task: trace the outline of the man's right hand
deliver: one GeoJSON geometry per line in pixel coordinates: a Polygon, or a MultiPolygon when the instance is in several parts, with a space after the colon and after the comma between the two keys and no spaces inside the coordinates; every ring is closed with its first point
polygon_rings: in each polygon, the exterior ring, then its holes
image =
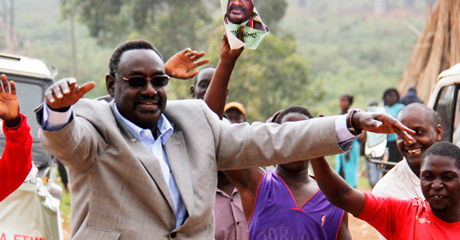
{"type": "Polygon", "coordinates": [[[90,82],[86,83],[79,87],[75,78],[66,78],[58,81],[46,90],[45,94],[46,100],[47,105],[53,110],[58,111],[64,111],[68,109],[72,105],[76,103],[81,97],[94,88],[96,84],[94,82],[90,82]]]}

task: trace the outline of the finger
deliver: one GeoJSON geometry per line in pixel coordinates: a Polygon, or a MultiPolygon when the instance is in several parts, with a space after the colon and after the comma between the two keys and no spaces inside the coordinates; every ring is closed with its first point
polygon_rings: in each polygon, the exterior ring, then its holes
{"type": "MultiPolygon", "coordinates": [[[[1,77],[1,81],[3,82],[7,82],[7,78],[5,74],[2,74],[1,77]]],[[[0,93],[3,92],[3,89],[0,85],[0,93]]]]}
{"type": "Polygon", "coordinates": [[[4,75],[2,75],[1,79],[3,86],[3,91],[7,93],[9,92],[8,82],[6,76],[4,75]],[[3,77],[4,76],[6,77],[3,77]]]}
{"type": "Polygon", "coordinates": [[[11,94],[16,95],[16,87],[14,81],[12,81],[14,80],[10,81],[11,94]]]}
{"type": "Polygon", "coordinates": [[[396,128],[395,131],[395,133],[403,139],[404,139],[404,141],[408,144],[412,144],[416,141],[413,138],[408,132],[400,130],[401,129],[396,128]]]}
{"type": "Polygon", "coordinates": [[[54,84],[52,87],[52,94],[54,94],[55,98],[60,99],[64,98],[63,97],[62,91],[60,85],[61,84],[54,84]]]}
{"type": "Polygon", "coordinates": [[[193,68],[195,68],[201,66],[210,62],[210,61],[209,59],[205,59],[200,61],[199,61],[193,64],[193,68]]]}
{"type": "Polygon", "coordinates": [[[48,101],[48,103],[54,103],[55,101],[55,97],[54,99],[53,93],[51,89],[47,89],[45,93],[45,96],[48,101]]]}
{"type": "Polygon", "coordinates": [[[76,79],[74,78],[68,80],[70,80],[70,81],[68,85],[70,91],[68,92],[70,93],[74,93],[79,87],[76,79]]]}
{"type": "Polygon", "coordinates": [[[397,129],[402,131],[405,132],[412,134],[413,134],[417,133],[413,130],[407,127],[398,121],[396,121],[394,125],[395,130],[397,129]]]}
{"type": "MultiPolygon", "coordinates": [[[[66,94],[70,93],[70,87],[68,82],[61,82],[58,84],[63,94],[66,94]]],[[[75,86],[75,84],[72,85],[75,86]]]]}
{"type": "Polygon", "coordinates": [[[243,42],[244,42],[244,38],[243,34],[244,30],[244,26],[241,26],[238,31],[237,38],[238,36],[238,39],[242,41],[243,42]]]}
{"type": "Polygon", "coordinates": [[[207,54],[203,51],[198,53],[197,54],[198,59],[206,55],[207,54]]]}
{"type": "Polygon", "coordinates": [[[185,49],[180,53],[185,54],[187,54],[193,51],[189,48],[187,48],[185,49]]]}
{"type": "Polygon", "coordinates": [[[189,73],[187,73],[183,74],[183,78],[186,79],[192,78],[193,77],[199,73],[199,72],[197,69],[196,71],[189,73]]]}
{"type": "Polygon", "coordinates": [[[195,51],[193,51],[192,53],[191,51],[189,58],[190,56],[190,59],[194,60],[198,59],[197,54],[199,54],[195,51]]]}
{"type": "MultiPolygon", "coordinates": [[[[6,75],[2,74],[1,77],[1,81],[3,82],[7,80],[6,75]]],[[[4,92],[3,91],[3,87],[1,85],[0,87],[0,93],[4,92]]]]}
{"type": "Polygon", "coordinates": [[[95,82],[89,82],[82,85],[82,86],[77,89],[77,96],[80,98],[95,87],[96,86],[95,82]]]}

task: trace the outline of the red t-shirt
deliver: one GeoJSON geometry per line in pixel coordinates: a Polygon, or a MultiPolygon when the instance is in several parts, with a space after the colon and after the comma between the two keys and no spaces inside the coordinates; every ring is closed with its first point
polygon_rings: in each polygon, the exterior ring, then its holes
{"type": "Polygon", "coordinates": [[[366,199],[366,203],[362,213],[357,217],[367,222],[380,232],[387,240],[401,239],[402,240],[421,240],[425,239],[446,240],[458,240],[460,237],[460,222],[450,223],[445,222],[433,215],[427,201],[419,199],[402,199],[390,196],[380,197],[365,192],[366,199]]]}
{"type": "Polygon", "coordinates": [[[31,151],[33,140],[30,131],[30,127],[27,123],[25,116],[21,114],[22,119],[20,124],[18,126],[11,128],[7,127],[3,121],[3,131],[6,139],[6,143],[0,162],[0,201],[1,201],[18,188],[24,181],[32,167],[32,160],[31,151]]]}

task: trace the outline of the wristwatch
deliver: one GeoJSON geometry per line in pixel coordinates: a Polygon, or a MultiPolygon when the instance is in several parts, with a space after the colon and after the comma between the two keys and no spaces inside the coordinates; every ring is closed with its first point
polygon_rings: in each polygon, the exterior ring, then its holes
{"type": "Polygon", "coordinates": [[[349,109],[347,115],[347,125],[348,129],[352,134],[357,135],[361,134],[363,130],[358,130],[353,127],[352,120],[353,115],[357,112],[365,112],[364,110],[357,108],[351,108],[353,109],[349,109]]]}

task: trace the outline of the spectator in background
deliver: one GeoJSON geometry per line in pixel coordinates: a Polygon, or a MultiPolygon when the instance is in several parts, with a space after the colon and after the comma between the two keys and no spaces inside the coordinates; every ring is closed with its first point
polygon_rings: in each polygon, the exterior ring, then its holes
{"type": "MultiPolygon", "coordinates": [[[[396,118],[398,114],[404,106],[403,104],[399,103],[399,95],[398,91],[394,88],[390,88],[385,91],[383,95],[384,105],[387,111],[387,113],[396,118]]],[[[391,162],[396,163],[402,160],[403,157],[399,151],[396,144],[396,134],[387,134],[387,145],[389,153],[388,161],[391,162]]],[[[388,172],[393,166],[387,164],[385,168],[388,172]]]]}
{"type": "Polygon", "coordinates": [[[68,176],[66,168],[57,158],[53,157],[53,162],[57,164],[59,173],[61,180],[62,183],[67,194],[68,192],[69,194],[69,185],[68,176]]]}
{"type": "Polygon", "coordinates": [[[215,72],[215,66],[208,66],[201,68],[198,74],[196,76],[195,74],[194,83],[195,84],[190,87],[190,92],[191,96],[197,99],[204,99],[205,94],[213,76],[215,72]]]}
{"type": "MultiPolygon", "coordinates": [[[[240,240],[247,239],[247,232],[246,234],[247,225],[242,206],[240,194],[238,190],[226,175],[222,171],[218,171],[217,176],[218,176],[215,203],[214,207],[215,227],[214,238],[217,240],[240,240]]],[[[191,86],[190,91],[191,96],[198,99],[204,99],[207,92],[208,87],[210,84],[216,71],[216,66],[206,66],[201,69],[194,79],[194,85],[191,86]]],[[[237,49],[232,51],[236,53],[241,53],[243,49],[237,49]]],[[[230,121],[226,118],[222,118],[222,121],[230,123],[230,121]]],[[[225,101],[228,95],[228,90],[226,88],[225,101]]]]}
{"type": "MultiPolygon", "coordinates": [[[[218,171],[218,181],[217,186],[216,201],[214,209],[215,219],[215,240],[240,240],[247,239],[247,235],[246,231],[247,227],[247,222],[245,218],[242,204],[241,195],[240,193],[231,180],[222,171],[218,171]]],[[[227,119],[232,123],[242,123],[246,121],[245,116],[246,111],[242,103],[232,102],[225,105],[225,114],[229,113],[229,116],[226,115],[227,119]]]]}
{"type": "MultiPolygon", "coordinates": [[[[358,139],[354,139],[352,147],[350,151],[345,153],[341,154],[335,156],[336,162],[336,170],[339,174],[341,176],[345,179],[350,186],[356,188],[358,183],[359,160],[360,152],[360,144],[358,139]]],[[[347,114],[348,111],[353,102],[353,96],[346,94],[340,95],[339,105],[341,110],[341,114],[347,114]]]]}
{"type": "Polygon", "coordinates": [[[16,88],[14,82],[10,80],[10,87],[9,87],[6,76],[2,73],[1,78],[3,86],[0,85],[0,117],[3,122],[3,132],[5,137],[6,143],[0,162],[0,201],[4,200],[9,195],[19,187],[24,182],[32,167],[32,152],[31,154],[33,140],[30,132],[30,128],[26,120],[26,117],[19,112],[19,103],[16,94],[16,88]]]}
{"type": "Polygon", "coordinates": [[[224,112],[225,117],[230,120],[231,123],[242,123],[246,121],[245,114],[246,116],[246,111],[243,104],[242,104],[238,102],[230,102],[225,105],[224,112]]]}
{"type": "Polygon", "coordinates": [[[408,90],[407,94],[401,98],[400,102],[401,104],[408,105],[412,103],[422,103],[423,105],[423,101],[421,101],[418,97],[416,93],[416,87],[415,85],[411,85],[408,90]]]}
{"type": "MultiPolygon", "coordinates": [[[[237,170],[230,170],[224,171],[235,184],[241,193],[245,216],[248,223],[248,229],[249,239],[260,240],[269,239],[273,236],[283,236],[287,239],[307,239],[340,240],[351,239],[348,227],[348,214],[330,203],[319,189],[314,178],[309,175],[309,160],[304,160],[291,163],[277,165],[275,170],[265,172],[259,168],[252,168],[237,170]]],[[[280,125],[286,122],[303,121],[313,118],[308,109],[298,106],[292,106],[282,111],[274,121],[280,125]]]]}
{"type": "MultiPolygon", "coordinates": [[[[365,165],[366,163],[366,176],[368,180],[371,187],[372,189],[376,184],[382,177],[382,173],[379,169],[379,166],[375,163],[370,162],[368,156],[364,153],[366,148],[366,142],[375,140],[375,133],[363,133],[365,140],[361,146],[362,146],[362,150],[363,154],[366,158],[365,165]]],[[[384,107],[379,107],[378,105],[378,101],[373,98],[369,100],[368,105],[368,112],[375,112],[379,110],[379,109],[383,111],[384,112],[386,111],[384,107]]],[[[382,142],[386,140],[383,135],[379,135],[379,137],[381,137],[382,142]]],[[[377,157],[382,157],[383,159],[383,156],[379,156],[377,157]]],[[[381,158],[378,159],[381,160],[381,158]]]]}

